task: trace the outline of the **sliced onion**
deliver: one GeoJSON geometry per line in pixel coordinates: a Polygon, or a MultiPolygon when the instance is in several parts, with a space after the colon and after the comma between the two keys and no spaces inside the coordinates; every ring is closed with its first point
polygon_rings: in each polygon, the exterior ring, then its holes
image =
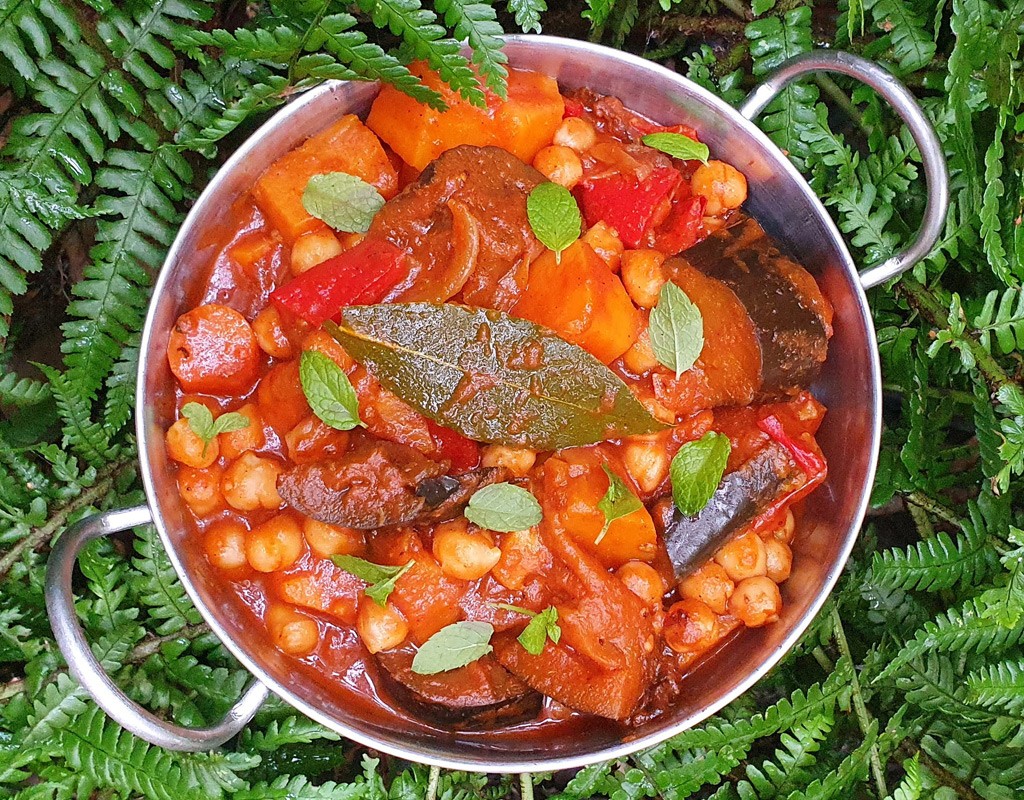
{"type": "Polygon", "coordinates": [[[463,287],[475,269],[480,249],[480,224],[465,205],[455,200],[449,200],[447,206],[452,214],[452,236],[453,248],[451,260],[446,270],[441,293],[443,301],[457,294],[463,287]]]}

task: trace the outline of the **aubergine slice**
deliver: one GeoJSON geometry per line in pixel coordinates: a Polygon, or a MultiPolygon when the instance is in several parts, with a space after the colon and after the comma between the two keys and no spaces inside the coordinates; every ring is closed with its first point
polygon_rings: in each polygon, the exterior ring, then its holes
{"type": "MultiPolygon", "coordinates": [[[[725,283],[739,298],[754,325],[762,354],[762,374],[761,399],[793,394],[813,381],[826,357],[828,340],[831,335],[831,308],[811,275],[803,267],[781,253],[776,243],[754,219],[742,218],[738,223],[716,232],[699,244],[689,249],[679,258],[707,275],[725,283]]],[[[665,264],[671,272],[673,258],[665,264]]]]}
{"type": "Polygon", "coordinates": [[[774,500],[790,493],[806,482],[806,476],[795,464],[784,447],[774,441],[760,450],[736,470],[725,475],[710,501],[696,516],[686,516],[677,510],[669,497],[656,503],[654,517],[663,529],[662,538],[677,578],[682,578],[703,564],[741,528],[771,506],[774,500]]]}
{"type": "Polygon", "coordinates": [[[342,456],[293,467],[278,478],[278,491],[288,504],[305,515],[325,523],[359,529],[372,529],[403,524],[429,524],[449,520],[461,513],[473,493],[483,486],[504,480],[508,474],[503,468],[480,468],[455,476],[447,475],[445,466],[427,458],[413,448],[387,441],[362,440],[342,456]]]}
{"type": "Polygon", "coordinates": [[[487,727],[497,724],[509,724],[534,717],[540,707],[541,695],[500,665],[494,657],[488,655],[463,667],[433,675],[422,675],[411,671],[415,650],[410,644],[399,649],[377,653],[376,658],[392,691],[407,703],[417,708],[422,714],[439,722],[460,723],[466,727],[487,727]]]}

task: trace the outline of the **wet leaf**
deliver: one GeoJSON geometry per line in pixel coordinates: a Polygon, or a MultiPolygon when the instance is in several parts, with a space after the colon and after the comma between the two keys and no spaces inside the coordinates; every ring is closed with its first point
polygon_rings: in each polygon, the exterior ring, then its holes
{"type": "Polygon", "coordinates": [[[341,326],[324,324],[352,357],[366,366],[383,385],[436,422],[474,440],[550,450],[661,430],[666,426],[654,419],[614,373],[588,353],[536,324],[493,310],[467,308],[451,304],[409,303],[344,308],[341,326]]]}

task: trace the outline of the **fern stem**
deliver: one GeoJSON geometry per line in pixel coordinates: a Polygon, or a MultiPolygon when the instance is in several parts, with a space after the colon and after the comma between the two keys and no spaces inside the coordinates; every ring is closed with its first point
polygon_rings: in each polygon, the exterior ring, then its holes
{"type": "Polygon", "coordinates": [[[812,651],[812,655],[825,672],[831,674],[835,669],[835,665],[834,663],[820,646],[816,646],[812,651]]]}
{"type": "Polygon", "coordinates": [[[921,765],[927,768],[941,784],[953,790],[958,800],[982,800],[981,796],[975,792],[968,782],[963,781],[929,756],[916,742],[909,738],[905,738],[896,751],[905,757],[919,756],[921,765]]]}
{"type": "Polygon", "coordinates": [[[906,505],[907,510],[913,521],[921,539],[929,539],[935,537],[935,530],[928,515],[926,510],[921,506],[909,501],[906,505]]]}
{"type": "MultiPolygon", "coordinates": [[[[871,718],[862,695],[855,667],[851,673],[852,698],[860,729],[866,736],[870,728],[871,718]]],[[[835,636],[842,656],[848,660],[851,664],[855,664],[836,603],[831,602],[830,609],[835,636]]],[[[877,744],[872,744],[870,754],[871,767],[879,797],[883,798],[889,796],[877,744]]]]}
{"type": "MultiPolygon", "coordinates": [[[[933,290],[925,286],[911,276],[904,276],[898,285],[899,289],[906,294],[912,303],[930,324],[939,328],[949,329],[947,320],[948,310],[933,290]]],[[[997,362],[988,350],[970,333],[957,337],[970,352],[976,361],[977,367],[989,385],[990,390],[994,395],[1001,388],[1008,385],[1017,386],[1016,382],[997,362]]]]}
{"type": "Polygon", "coordinates": [[[117,477],[132,467],[132,460],[123,460],[114,462],[101,470],[96,483],[68,502],[60,506],[50,514],[48,521],[43,525],[33,530],[9,550],[0,560],[0,579],[4,578],[26,551],[33,551],[49,542],[56,532],[63,528],[69,517],[77,511],[88,506],[109,494],[117,477]]]}
{"type": "Polygon", "coordinates": [[[920,491],[914,491],[905,496],[908,504],[908,510],[913,515],[914,512],[912,506],[923,510],[958,528],[962,528],[962,523],[959,517],[951,510],[943,504],[929,497],[920,491]]]}
{"type": "Polygon", "coordinates": [[[533,800],[534,796],[534,792],[533,777],[531,773],[522,773],[520,776],[521,800],[533,800]]]}
{"type": "Polygon", "coordinates": [[[190,625],[173,633],[162,636],[149,636],[132,649],[126,659],[126,663],[133,664],[140,663],[158,652],[164,644],[182,639],[193,640],[210,631],[209,627],[204,622],[197,625],[190,625]]]}
{"type": "Polygon", "coordinates": [[[430,767],[427,787],[425,795],[425,800],[436,800],[440,776],[441,768],[436,765],[430,767]]]}

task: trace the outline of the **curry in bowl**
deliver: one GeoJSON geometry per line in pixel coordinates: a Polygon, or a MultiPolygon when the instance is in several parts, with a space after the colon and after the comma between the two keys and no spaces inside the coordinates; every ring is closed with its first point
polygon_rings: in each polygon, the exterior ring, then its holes
{"type": "Polygon", "coordinates": [[[658,717],[684,692],[687,671],[741,628],[773,624],[780,611],[803,499],[825,480],[826,464],[813,437],[826,410],[807,390],[826,357],[833,311],[812,277],[741,210],[747,191],[739,154],[711,154],[687,125],[661,127],[629,111],[619,99],[582,90],[563,95],[553,79],[511,69],[506,98],[490,95],[485,108],[467,104],[422,68],[421,78],[444,93],[448,110],[431,110],[390,87],[382,88],[365,121],[346,115],[274,163],[236,204],[194,308],[178,317],[166,353],[177,384],[177,418],[165,435],[194,542],[275,646],[337,687],[399,714],[474,730],[518,730],[537,725],[577,724],[591,714],[633,726],[658,717]]]}

